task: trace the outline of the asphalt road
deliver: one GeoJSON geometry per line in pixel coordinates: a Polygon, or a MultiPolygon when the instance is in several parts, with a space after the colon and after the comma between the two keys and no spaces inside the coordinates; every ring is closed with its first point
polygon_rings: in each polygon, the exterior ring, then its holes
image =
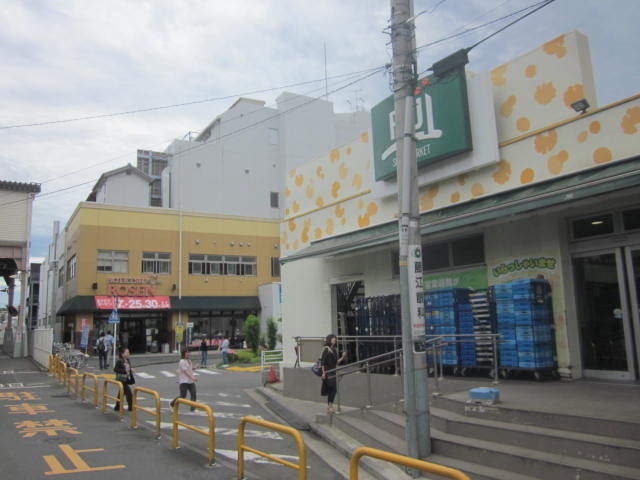
{"type": "MultiPolygon", "coordinates": [[[[0,356],[0,466],[4,478],[23,478],[80,477],[136,479],[145,478],[164,479],[184,477],[191,479],[236,478],[237,466],[237,432],[241,417],[252,416],[282,424],[281,420],[270,413],[252,391],[261,382],[261,373],[248,369],[198,369],[197,400],[211,407],[215,420],[215,465],[207,466],[207,441],[205,436],[180,427],[180,449],[172,449],[172,410],[168,404],[178,393],[176,364],[134,366],[136,374],[136,385],[157,391],[161,398],[162,410],[161,439],[155,439],[153,417],[139,411],[139,429],[130,429],[130,414],[126,411],[123,422],[119,421],[111,400],[107,413],[103,414],[90,403],[83,403],[69,396],[55,379],[39,371],[28,360],[15,360],[0,356]]],[[[248,423],[245,430],[245,445],[293,463],[298,463],[297,444],[291,436],[248,423]]],[[[245,455],[245,477],[249,479],[271,479],[298,478],[297,472],[247,451],[245,455]]],[[[308,479],[335,479],[336,475],[324,461],[308,450],[308,479]]],[[[207,414],[182,407],[180,413],[180,420],[206,430],[208,423],[207,414]]],[[[151,396],[142,394],[139,403],[150,409],[153,404],[151,396]]],[[[86,371],[102,373],[91,365],[86,371]]]]}

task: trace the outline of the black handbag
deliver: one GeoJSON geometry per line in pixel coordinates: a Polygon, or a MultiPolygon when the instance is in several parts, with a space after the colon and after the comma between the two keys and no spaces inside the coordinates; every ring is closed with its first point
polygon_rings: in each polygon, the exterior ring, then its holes
{"type": "Polygon", "coordinates": [[[132,373],[130,373],[128,379],[127,384],[131,385],[135,384],[135,379],[132,373]]]}
{"type": "Polygon", "coordinates": [[[311,367],[311,371],[317,376],[322,376],[322,366],[321,361],[319,358],[316,363],[311,367]]]}

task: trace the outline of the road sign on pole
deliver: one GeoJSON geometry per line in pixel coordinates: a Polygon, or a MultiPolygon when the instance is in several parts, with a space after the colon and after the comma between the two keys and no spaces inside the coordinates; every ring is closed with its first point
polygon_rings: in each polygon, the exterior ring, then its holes
{"type": "Polygon", "coordinates": [[[111,324],[119,324],[120,322],[118,311],[114,309],[111,313],[108,319],[108,323],[111,324]]]}

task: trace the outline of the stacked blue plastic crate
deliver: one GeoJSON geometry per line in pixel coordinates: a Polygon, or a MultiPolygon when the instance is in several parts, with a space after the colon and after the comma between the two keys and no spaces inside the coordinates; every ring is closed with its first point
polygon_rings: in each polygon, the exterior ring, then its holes
{"type": "Polygon", "coordinates": [[[455,334],[464,333],[460,329],[473,334],[473,317],[469,300],[469,289],[449,288],[425,292],[425,313],[426,335],[441,335],[444,341],[449,343],[442,351],[442,364],[447,365],[475,365],[475,350],[472,343],[464,344],[458,344],[455,334]]]}
{"type": "Polygon", "coordinates": [[[555,344],[553,332],[553,319],[551,303],[550,286],[546,280],[538,279],[522,279],[494,286],[494,290],[497,316],[497,329],[503,340],[499,347],[500,359],[500,366],[538,369],[553,367],[555,363],[555,344]]]}

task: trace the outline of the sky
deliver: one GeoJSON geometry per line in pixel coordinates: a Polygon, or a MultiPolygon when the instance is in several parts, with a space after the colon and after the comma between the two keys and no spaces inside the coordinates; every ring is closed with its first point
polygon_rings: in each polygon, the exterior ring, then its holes
{"type": "MultiPolygon", "coordinates": [[[[45,257],[54,219],[64,225],[79,202],[84,201],[102,173],[136,161],[136,149],[163,150],[174,139],[199,131],[241,96],[263,100],[273,107],[277,96],[284,91],[320,97],[327,91],[337,113],[370,108],[391,94],[388,76],[382,71],[361,80],[368,70],[391,63],[389,32],[390,4],[389,0],[240,0],[229,2],[210,0],[111,0],[107,2],[88,2],[84,0],[2,0],[0,15],[0,180],[41,183],[42,193],[34,200],[31,256],[45,257]],[[119,115],[109,115],[137,110],[148,111],[119,115]],[[100,118],[68,121],[86,117],[100,118]]],[[[468,70],[484,73],[562,34],[577,29],[589,37],[599,106],[637,94],[640,89],[640,52],[637,31],[640,24],[640,0],[557,0],[471,50],[468,70]]],[[[457,34],[461,35],[418,50],[418,69],[422,71],[449,54],[474,44],[518,17],[514,16],[478,29],[473,28],[538,3],[538,0],[414,0],[417,47],[457,34]]]]}

